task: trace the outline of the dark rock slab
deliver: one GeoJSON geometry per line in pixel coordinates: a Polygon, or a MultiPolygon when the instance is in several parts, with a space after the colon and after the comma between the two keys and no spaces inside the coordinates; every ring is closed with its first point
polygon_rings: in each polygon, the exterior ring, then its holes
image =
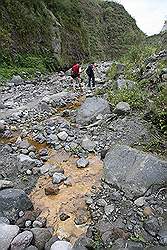
{"type": "Polygon", "coordinates": [[[115,145],[109,151],[106,155],[104,162],[104,177],[107,182],[117,186],[123,189],[127,195],[131,195],[132,197],[137,196],[143,195],[151,186],[159,187],[167,183],[167,162],[160,159],[153,155],[141,152],[125,145],[115,145]]]}
{"type": "Polygon", "coordinates": [[[0,191],[0,212],[7,218],[12,221],[16,221],[14,220],[18,219],[18,213],[21,211],[26,211],[32,209],[33,206],[29,198],[26,193],[22,190],[18,189],[5,189],[0,191]]]}
{"type": "Polygon", "coordinates": [[[76,118],[76,122],[79,124],[85,125],[90,123],[94,121],[96,117],[100,114],[104,114],[103,115],[111,112],[110,109],[110,107],[107,101],[101,98],[93,97],[91,98],[87,98],[84,103],[83,103],[78,111],[77,117],[76,118]]]}

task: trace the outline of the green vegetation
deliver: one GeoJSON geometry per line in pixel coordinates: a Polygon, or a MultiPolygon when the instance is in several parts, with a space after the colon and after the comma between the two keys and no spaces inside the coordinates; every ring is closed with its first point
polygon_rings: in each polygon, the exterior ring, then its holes
{"type": "Polygon", "coordinates": [[[0,12],[0,78],[10,78],[13,72],[20,73],[23,71],[29,74],[33,74],[37,71],[45,72],[54,70],[61,66],[70,65],[77,60],[83,61],[94,60],[112,59],[121,55],[130,48],[133,44],[141,41],[144,37],[144,35],[137,26],[135,21],[126,11],[122,5],[114,2],[107,2],[99,0],[21,0],[2,0],[0,12]]]}
{"type": "Polygon", "coordinates": [[[167,68],[167,64],[166,60],[159,60],[156,65],[156,68],[152,76],[142,79],[142,73],[145,69],[146,65],[146,59],[152,55],[160,50],[159,46],[156,47],[152,45],[142,45],[140,46],[134,46],[130,49],[128,53],[123,56],[119,61],[125,65],[125,78],[135,81],[134,87],[129,88],[117,89],[115,87],[115,78],[117,71],[116,64],[113,64],[111,68],[108,73],[109,78],[113,80],[113,86],[108,91],[108,98],[111,104],[115,106],[118,102],[122,101],[130,103],[132,109],[137,110],[141,110],[145,113],[147,113],[147,118],[160,129],[162,133],[167,134],[167,94],[167,84],[161,85],[159,75],[163,68],[167,68]]]}
{"type": "Polygon", "coordinates": [[[128,89],[126,88],[118,90],[109,90],[108,93],[108,98],[111,104],[114,106],[120,102],[125,102],[129,103],[132,108],[135,109],[141,109],[145,106],[148,96],[146,92],[141,91],[141,89],[137,87],[134,88],[130,89],[128,89]]]}
{"type": "Polygon", "coordinates": [[[133,45],[129,51],[124,56],[120,58],[120,62],[126,65],[125,72],[125,76],[130,80],[134,80],[134,81],[138,80],[139,77],[140,79],[140,74],[143,67],[144,67],[145,59],[149,57],[158,51],[157,47],[155,46],[147,46],[149,45],[144,46],[143,47],[143,44],[136,46],[137,45],[133,45]]]}
{"type": "Polygon", "coordinates": [[[162,156],[166,156],[165,157],[167,156],[166,153],[166,148],[165,141],[163,141],[161,137],[160,139],[155,138],[155,139],[146,144],[144,143],[140,144],[139,150],[141,148],[143,150],[147,152],[155,153],[156,152],[158,154],[162,156]]]}
{"type": "Polygon", "coordinates": [[[56,58],[55,59],[52,55],[48,56],[36,55],[17,54],[14,59],[9,56],[4,57],[6,56],[1,57],[0,64],[0,80],[10,79],[13,75],[17,75],[17,74],[21,75],[25,75],[26,73],[27,78],[29,78],[33,77],[36,73],[36,72],[40,72],[44,74],[47,72],[51,72],[59,68],[59,63],[56,58]]]}

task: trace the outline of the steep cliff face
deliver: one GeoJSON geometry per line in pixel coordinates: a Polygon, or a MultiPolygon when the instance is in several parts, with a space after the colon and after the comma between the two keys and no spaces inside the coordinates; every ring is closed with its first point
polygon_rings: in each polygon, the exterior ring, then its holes
{"type": "Polygon", "coordinates": [[[140,41],[144,36],[137,26],[135,21],[126,11],[122,5],[114,2],[95,0],[49,0],[1,0],[0,17],[0,51],[1,59],[0,64],[4,63],[18,62],[18,55],[26,56],[31,54],[42,55],[46,63],[48,63],[47,59],[53,56],[62,64],[70,64],[76,60],[101,59],[111,59],[122,54],[133,44],[140,41]]]}

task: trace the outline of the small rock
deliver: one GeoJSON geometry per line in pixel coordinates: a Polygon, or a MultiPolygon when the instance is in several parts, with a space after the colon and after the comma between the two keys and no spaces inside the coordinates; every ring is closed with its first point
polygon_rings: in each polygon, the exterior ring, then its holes
{"type": "Polygon", "coordinates": [[[114,113],[116,113],[120,115],[124,114],[129,113],[131,109],[129,104],[125,102],[119,102],[116,106],[114,110],[114,113]]]}
{"type": "Polygon", "coordinates": [[[88,160],[84,158],[79,158],[81,159],[77,160],[76,164],[78,168],[84,168],[88,166],[89,164],[89,160],[88,160]]]}
{"type": "Polygon", "coordinates": [[[52,184],[48,186],[45,188],[45,195],[57,195],[58,194],[60,190],[58,186],[56,185],[52,185],[52,184]]]}
{"type": "Polygon", "coordinates": [[[32,172],[29,168],[26,172],[27,175],[32,175],[32,172]]]}
{"type": "Polygon", "coordinates": [[[96,143],[92,141],[87,137],[85,137],[82,142],[82,148],[90,152],[93,152],[96,146],[96,143]]]}
{"type": "Polygon", "coordinates": [[[42,175],[46,174],[49,170],[53,170],[53,165],[49,164],[46,164],[40,167],[40,172],[42,175]]]}
{"type": "Polygon", "coordinates": [[[96,203],[98,206],[105,207],[107,204],[107,202],[103,199],[98,199],[96,203]]]}
{"type": "Polygon", "coordinates": [[[43,226],[42,222],[41,222],[37,220],[36,219],[33,223],[33,227],[36,228],[42,228],[43,226]]]}
{"type": "Polygon", "coordinates": [[[87,197],[89,198],[86,198],[85,202],[88,206],[89,205],[93,204],[93,199],[91,197],[87,197]]]}
{"type": "Polygon", "coordinates": [[[144,216],[148,216],[153,215],[153,212],[151,208],[149,207],[145,207],[143,211],[144,216]]]}
{"type": "Polygon", "coordinates": [[[67,178],[64,174],[60,173],[54,173],[53,175],[53,179],[52,180],[53,184],[59,184],[63,181],[67,179],[67,178]]]}
{"type": "Polygon", "coordinates": [[[138,207],[142,207],[143,206],[145,202],[145,198],[143,197],[141,197],[137,199],[134,201],[134,204],[138,206],[138,207]]]}
{"type": "Polygon", "coordinates": [[[42,148],[39,152],[39,155],[42,156],[47,156],[48,155],[48,151],[45,147],[43,150],[42,148]]]}
{"type": "Polygon", "coordinates": [[[21,76],[17,75],[15,76],[13,76],[10,82],[15,84],[17,86],[22,84],[23,82],[23,78],[22,80],[21,76]]]}
{"type": "Polygon", "coordinates": [[[21,149],[28,149],[30,146],[29,142],[26,140],[22,140],[18,142],[17,143],[18,147],[21,149]]]}
{"type": "Polygon", "coordinates": [[[93,242],[94,244],[93,240],[85,236],[81,236],[75,243],[72,249],[75,250],[83,250],[94,249],[93,244],[94,246],[93,242]]]}
{"type": "Polygon", "coordinates": [[[60,140],[65,141],[67,139],[68,135],[65,131],[63,131],[59,133],[58,132],[57,136],[60,140]]]}
{"type": "Polygon", "coordinates": [[[105,213],[107,216],[111,215],[115,208],[116,207],[112,204],[108,205],[106,205],[104,209],[105,213]]]}
{"type": "Polygon", "coordinates": [[[74,180],[70,177],[69,177],[64,181],[64,185],[66,185],[68,187],[72,187],[73,181],[74,180]]]}
{"type": "Polygon", "coordinates": [[[31,220],[27,220],[25,223],[25,227],[27,228],[31,226],[32,225],[32,221],[31,220]]]}
{"type": "Polygon", "coordinates": [[[64,221],[70,218],[70,216],[64,213],[61,213],[60,216],[60,220],[63,221],[64,221]]]}
{"type": "Polygon", "coordinates": [[[42,223],[42,227],[44,227],[45,228],[47,223],[47,219],[44,217],[40,217],[40,216],[35,220],[37,221],[41,223],[42,223]]]}
{"type": "Polygon", "coordinates": [[[29,152],[35,152],[36,150],[35,146],[31,145],[28,149],[29,152]]]}
{"type": "Polygon", "coordinates": [[[10,221],[5,217],[0,217],[0,224],[4,223],[10,225],[10,221]]]}
{"type": "Polygon", "coordinates": [[[24,212],[22,211],[19,212],[19,217],[23,217],[24,216],[24,212]]]}
{"type": "Polygon", "coordinates": [[[37,160],[33,159],[27,155],[23,154],[21,154],[17,156],[19,163],[19,170],[22,171],[22,172],[27,170],[28,169],[32,169],[32,168],[37,166],[38,162],[37,160]]]}
{"type": "Polygon", "coordinates": [[[31,151],[30,153],[29,151],[29,156],[33,159],[37,158],[36,157],[36,154],[35,153],[31,151]]]}
{"type": "Polygon", "coordinates": [[[14,185],[12,181],[4,180],[0,180],[0,190],[7,188],[12,188],[14,185]]]}
{"type": "Polygon", "coordinates": [[[33,236],[32,232],[28,231],[25,231],[21,233],[16,236],[13,240],[11,244],[11,250],[22,250],[29,246],[30,245],[33,238],[33,236]]]}
{"type": "Polygon", "coordinates": [[[69,242],[65,241],[57,241],[52,245],[50,250],[72,250],[72,246],[69,242]]]}
{"type": "Polygon", "coordinates": [[[49,176],[51,176],[52,177],[54,173],[60,173],[64,174],[64,169],[62,168],[52,168],[54,169],[50,169],[49,172],[49,176]]]}

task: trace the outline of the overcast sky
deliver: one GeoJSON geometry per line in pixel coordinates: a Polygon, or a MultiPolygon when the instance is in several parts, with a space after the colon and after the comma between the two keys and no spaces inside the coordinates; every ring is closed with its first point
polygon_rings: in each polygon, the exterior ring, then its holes
{"type": "Polygon", "coordinates": [[[131,15],[131,16],[135,18],[137,23],[138,27],[148,35],[152,35],[160,32],[164,23],[164,20],[167,19],[167,0],[116,0],[116,2],[118,2],[122,4],[125,8],[131,15]]]}

